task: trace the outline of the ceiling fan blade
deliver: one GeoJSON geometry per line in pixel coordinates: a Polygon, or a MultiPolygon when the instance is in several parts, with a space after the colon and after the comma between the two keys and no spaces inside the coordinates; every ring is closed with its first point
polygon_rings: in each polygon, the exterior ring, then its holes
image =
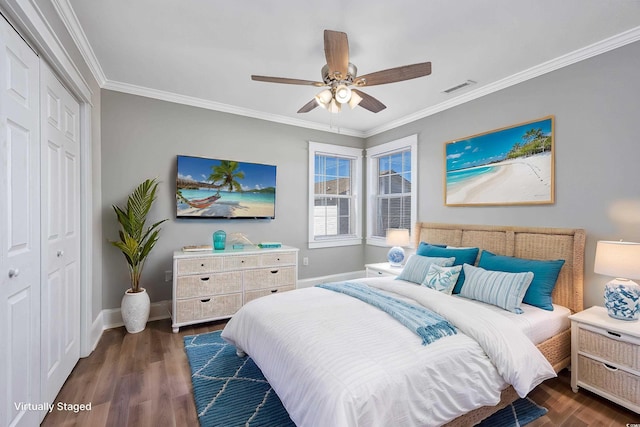
{"type": "Polygon", "coordinates": [[[385,105],[375,98],[363,92],[356,89],[352,89],[352,91],[359,95],[362,99],[358,105],[374,113],[381,111],[387,107],[385,105]]]}
{"type": "Polygon", "coordinates": [[[286,84],[303,85],[310,85],[320,87],[325,86],[325,82],[319,82],[306,80],[286,78],[252,75],[251,79],[255,81],[260,81],[265,82],[286,84]]]}
{"type": "Polygon", "coordinates": [[[360,86],[370,86],[390,83],[402,81],[416,78],[426,76],[431,74],[431,62],[425,62],[416,64],[398,67],[371,73],[357,78],[354,82],[355,85],[360,86]]]}
{"type": "Polygon", "coordinates": [[[313,99],[298,110],[297,113],[305,113],[310,111],[317,107],[318,105],[315,98],[313,99]]]}
{"type": "Polygon", "coordinates": [[[349,62],[349,49],[347,35],[347,33],[328,30],[324,30],[324,44],[326,60],[331,74],[333,75],[340,74],[336,76],[340,79],[347,77],[349,62]]]}

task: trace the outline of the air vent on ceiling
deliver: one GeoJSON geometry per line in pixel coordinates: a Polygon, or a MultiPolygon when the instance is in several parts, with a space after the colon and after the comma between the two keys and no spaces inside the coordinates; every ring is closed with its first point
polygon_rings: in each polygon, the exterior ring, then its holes
{"type": "Polygon", "coordinates": [[[449,94],[455,91],[459,90],[463,88],[478,83],[472,80],[467,80],[467,81],[447,89],[442,92],[449,94]]]}

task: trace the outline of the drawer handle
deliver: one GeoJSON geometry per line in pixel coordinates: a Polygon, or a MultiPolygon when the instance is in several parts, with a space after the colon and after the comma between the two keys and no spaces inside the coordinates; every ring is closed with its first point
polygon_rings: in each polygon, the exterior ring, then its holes
{"type": "Polygon", "coordinates": [[[201,265],[201,267],[204,267],[205,266],[203,262],[201,265]]]}
{"type": "Polygon", "coordinates": [[[615,332],[607,331],[608,334],[619,338],[621,337],[621,334],[615,332]]]}
{"type": "Polygon", "coordinates": [[[206,303],[211,301],[211,298],[206,298],[208,299],[204,299],[200,300],[202,303],[206,303]]]}
{"type": "Polygon", "coordinates": [[[209,277],[201,277],[200,280],[203,281],[207,281],[211,278],[209,277]]]}
{"type": "Polygon", "coordinates": [[[605,363],[603,363],[603,366],[608,370],[614,372],[618,371],[618,368],[615,367],[607,364],[605,363]]]}
{"type": "Polygon", "coordinates": [[[271,270],[270,272],[273,274],[277,274],[279,270],[275,269],[277,270],[271,270]]]}
{"type": "Polygon", "coordinates": [[[272,290],[269,292],[274,293],[278,292],[278,289],[276,289],[272,290]]]}

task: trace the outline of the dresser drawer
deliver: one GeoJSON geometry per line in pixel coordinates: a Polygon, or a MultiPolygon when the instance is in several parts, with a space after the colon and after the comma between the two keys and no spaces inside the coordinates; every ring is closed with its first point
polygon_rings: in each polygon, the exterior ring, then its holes
{"type": "Polygon", "coordinates": [[[597,388],[600,391],[607,393],[632,404],[638,406],[640,405],[640,377],[589,358],[580,354],[578,357],[578,369],[580,373],[579,381],[585,385],[597,388]]]}
{"type": "Polygon", "coordinates": [[[245,292],[244,301],[244,305],[250,301],[264,296],[290,291],[295,289],[295,286],[280,286],[282,287],[277,287],[265,289],[250,291],[245,292]]]}
{"type": "Polygon", "coordinates": [[[244,271],[244,286],[245,292],[250,290],[267,289],[282,286],[295,286],[296,282],[295,273],[295,267],[291,266],[292,267],[278,267],[259,269],[244,271]]]}
{"type": "Polygon", "coordinates": [[[296,264],[297,260],[297,253],[293,252],[276,252],[272,253],[265,253],[260,256],[261,260],[260,265],[263,266],[272,266],[289,265],[296,264]]]}
{"type": "Polygon", "coordinates": [[[176,298],[180,299],[231,293],[242,291],[242,271],[232,271],[234,272],[214,273],[199,275],[183,276],[177,278],[176,298]]]}
{"type": "Polygon", "coordinates": [[[218,271],[222,271],[223,267],[223,262],[221,258],[217,257],[205,257],[201,258],[181,259],[177,260],[177,275],[181,275],[206,273],[218,271]]]}
{"type": "Polygon", "coordinates": [[[203,298],[197,298],[181,300],[177,300],[177,322],[189,322],[202,319],[210,319],[233,315],[242,305],[242,293],[235,293],[226,295],[214,296],[203,298]]]}
{"type": "Polygon", "coordinates": [[[260,255],[235,255],[224,257],[224,270],[230,270],[250,268],[254,267],[258,267],[260,262],[260,255]]]}
{"type": "MultiPolygon", "coordinates": [[[[579,351],[600,358],[618,366],[627,367],[636,371],[640,372],[640,345],[615,339],[621,334],[610,335],[604,330],[591,330],[580,327],[578,330],[578,341],[579,351]]],[[[640,395],[640,390],[637,391],[640,395]]]]}

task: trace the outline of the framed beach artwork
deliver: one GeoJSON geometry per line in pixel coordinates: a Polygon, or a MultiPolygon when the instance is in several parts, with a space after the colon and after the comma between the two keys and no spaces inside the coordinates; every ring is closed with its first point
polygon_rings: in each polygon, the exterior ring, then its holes
{"type": "Polygon", "coordinates": [[[554,185],[554,116],[548,116],[543,118],[451,141],[445,143],[445,206],[507,205],[552,204],[555,196],[554,185]]]}

